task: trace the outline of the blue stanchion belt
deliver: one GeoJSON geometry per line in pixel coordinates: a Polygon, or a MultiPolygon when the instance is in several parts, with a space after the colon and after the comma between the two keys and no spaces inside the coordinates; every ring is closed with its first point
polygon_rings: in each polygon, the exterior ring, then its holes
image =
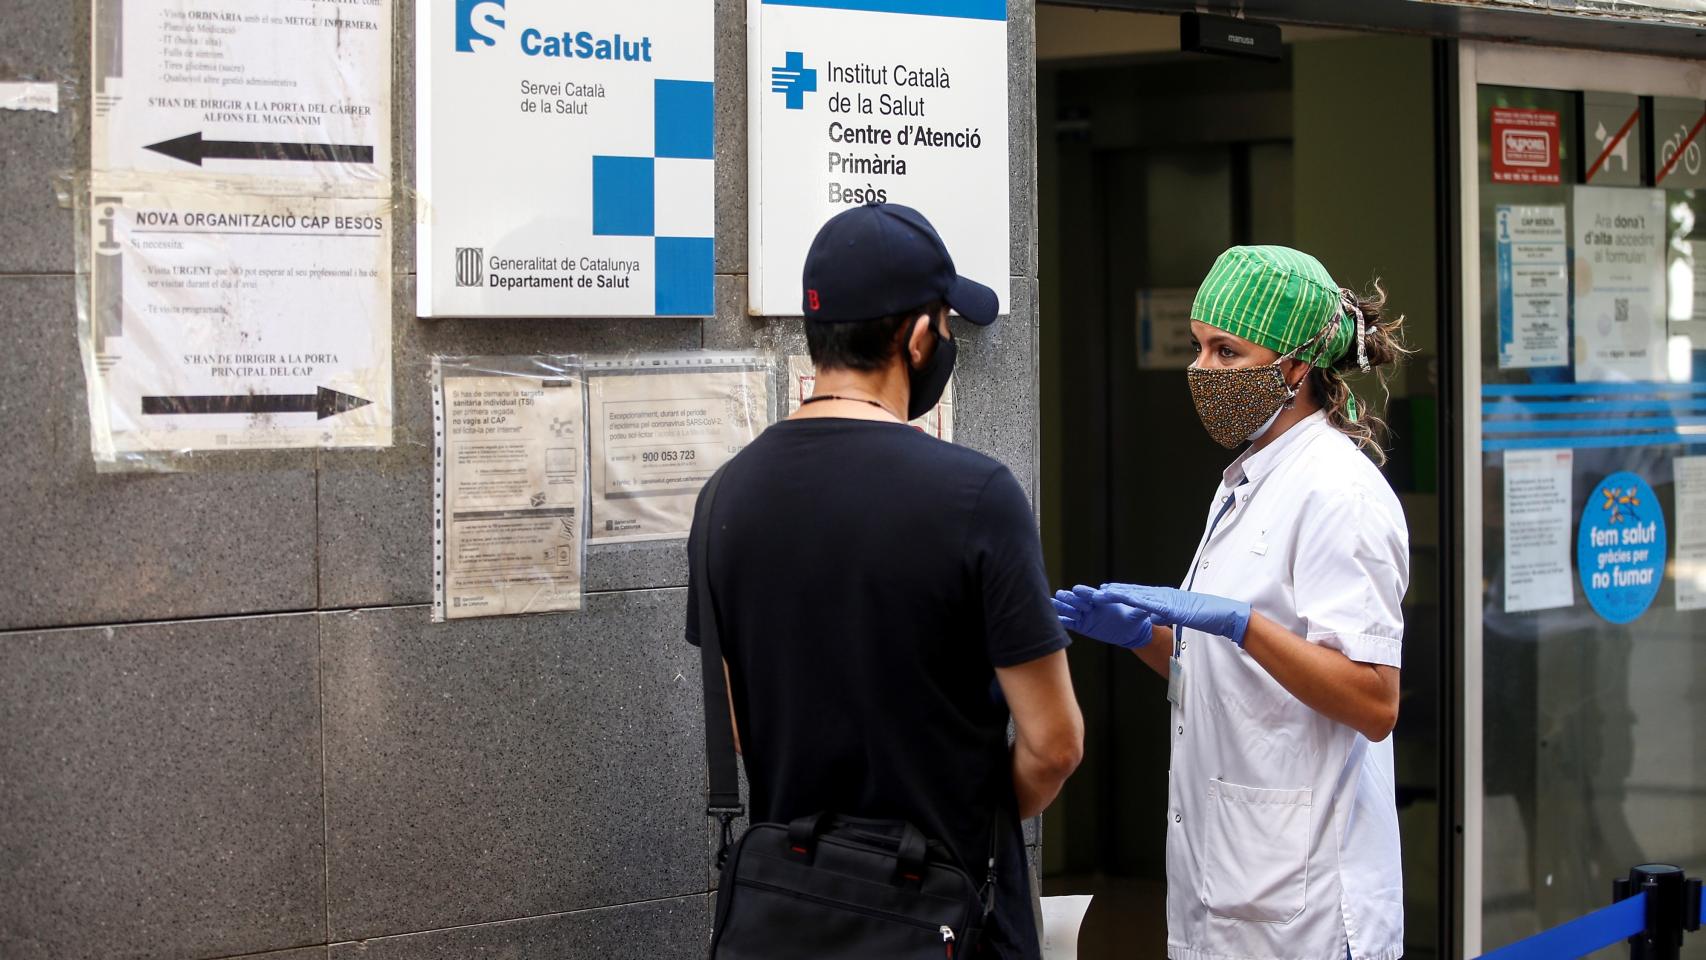
{"type": "Polygon", "coordinates": [[[1484,954],[1479,960],[1561,960],[1581,957],[1639,934],[1645,929],[1647,893],[1640,893],[1632,897],[1578,918],[1534,936],[1484,954]]]}

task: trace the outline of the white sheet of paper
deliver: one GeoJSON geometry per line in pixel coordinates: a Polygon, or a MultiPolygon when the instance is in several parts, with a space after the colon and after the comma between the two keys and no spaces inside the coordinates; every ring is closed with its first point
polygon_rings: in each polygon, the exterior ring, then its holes
{"type": "Polygon", "coordinates": [[[808,356],[789,355],[786,388],[787,413],[791,415],[799,409],[805,400],[811,396],[815,387],[815,368],[808,356]]]}
{"type": "Polygon", "coordinates": [[[1676,517],[1676,605],[1678,610],[1693,610],[1706,609],[1706,456],[1676,457],[1674,464],[1676,517]]]}
{"type": "Polygon", "coordinates": [[[1496,240],[1500,342],[1499,365],[1502,369],[1562,366],[1569,364],[1569,288],[1566,213],[1563,205],[1532,206],[1500,205],[1496,215],[1496,240]]]}
{"type": "Polygon", "coordinates": [[[529,376],[482,369],[478,358],[447,365],[434,358],[435,422],[441,426],[435,447],[441,536],[435,536],[436,556],[434,620],[580,609],[582,596],[584,472],[584,411],[581,381],[565,376],[529,376]]]}
{"type": "Polygon", "coordinates": [[[767,427],[770,408],[769,376],[765,370],[749,366],[627,369],[588,373],[591,483],[591,542],[617,542],[679,538],[688,534],[697,496],[706,479],[767,427]]]}
{"type": "Polygon", "coordinates": [[[1079,931],[1092,899],[1091,895],[1070,895],[1068,896],[1042,897],[1040,901],[1043,922],[1042,941],[1042,952],[1044,960],[1076,960],[1079,931]]]}
{"type": "Polygon", "coordinates": [[[1655,189],[1577,186],[1573,188],[1575,259],[1574,301],[1576,381],[1653,381],[1667,378],[1667,334],[1665,300],[1665,234],[1664,191],[1655,189]]]}
{"type": "Polygon", "coordinates": [[[59,109],[58,85],[50,82],[0,82],[0,109],[57,113],[59,109]]]}
{"type": "MultiPolygon", "coordinates": [[[[951,378],[938,405],[911,423],[914,427],[927,434],[952,443],[954,436],[954,386],[951,378]]],[[[788,361],[787,413],[791,414],[799,409],[803,402],[814,393],[816,373],[809,356],[790,355],[788,361]]]]}
{"type": "Polygon", "coordinates": [[[1692,273],[1691,319],[1698,322],[1706,322],[1706,241],[1692,240],[1689,244],[1692,273]]]}
{"type": "Polygon", "coordinates": [[[1571,507],[1573,452],[1568,449],[1516,450],[1505,452],[1503,500],[1504,504],[1505,576],[1504,611],[1519,612],[1571,606],[1574,596],[1571,572],[1572,534],[1571,507]]]}
{"type": "Polygon", "coordinates": [[[1683,335],[1690,337],[1692,348],[1706,349],[1706,241],[1686,240],[1673,247],[1668,271],[1669,331],[1672,336],[1683,335]]]}

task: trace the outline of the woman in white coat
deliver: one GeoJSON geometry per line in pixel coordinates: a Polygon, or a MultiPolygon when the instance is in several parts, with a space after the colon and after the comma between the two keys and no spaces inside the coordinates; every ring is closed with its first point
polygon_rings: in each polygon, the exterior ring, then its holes
{"type": "Polygon", "coordinates": [[[1055,594],[1060,619],[1073,631],[1131,650],[1169,680],[1171,760],[1167,816],[1168,956],[1173,960],[1397,960],[1403,949],[1402,884],[1390,734],[1396,721],[1409,548],[1401,504],[1369,456],[1382,460],[1374,420],[1360,415],[1343,374],[1394,364],[1404,353],[1396,321],[1383,317],[1384,294],[1365,300],[1338,286],[1315,258],[1284,247],[1236,247],[1220,256],[1195,297],[1191,324],[1197,357],[1187,376],[1197,409],[1210,436],[1228,448],[1249,444],[1226,469],[1211,504],[1203,537],[1181,588],[1109,583],[1055,594]]]}

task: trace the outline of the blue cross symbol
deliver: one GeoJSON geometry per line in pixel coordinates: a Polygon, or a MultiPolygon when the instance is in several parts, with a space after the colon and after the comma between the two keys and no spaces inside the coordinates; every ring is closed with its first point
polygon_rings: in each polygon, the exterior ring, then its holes
{"type": "Polygon", "coordinates": [[[803,109],[805,93],[817,91],[817,70],[805,68],[802,52],[791,51],[786,53],[784,66],[772,68],[772,92],[779,92],[785,95],[786,109],[795,110],[803,109]]]}

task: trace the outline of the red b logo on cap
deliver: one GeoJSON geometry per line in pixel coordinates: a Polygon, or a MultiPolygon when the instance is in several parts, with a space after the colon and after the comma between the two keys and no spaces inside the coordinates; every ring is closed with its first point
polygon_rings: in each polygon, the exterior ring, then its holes
{"type": "Polygon", "coordinates": [[[810,310],[816,310],[820,309],[820,302],[818,292],[814,289],[807,289],[807,296],[808,302],[810,310]]]}

